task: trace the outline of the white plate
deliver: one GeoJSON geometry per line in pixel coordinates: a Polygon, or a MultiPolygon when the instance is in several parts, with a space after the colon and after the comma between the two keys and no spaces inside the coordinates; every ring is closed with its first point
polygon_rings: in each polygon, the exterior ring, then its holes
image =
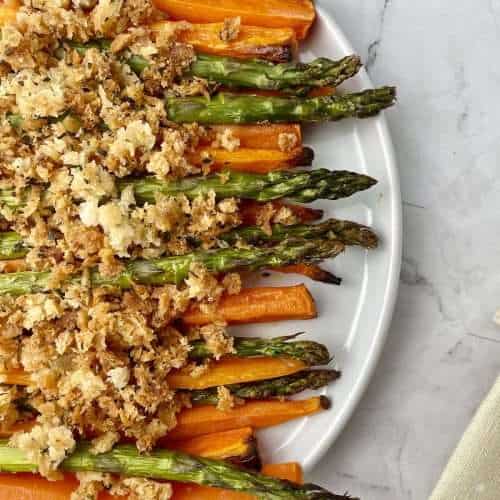
{"type": "MultiPolygon", "coordinates": [[[[329,347],[343,373],[341,380],[332,384],[322,392],[333,400],[332,409],[315,416],[296,421],[262,432],[259,441],[265,462],[299,461],[308,471],[318,462],[345,426],[369,381],[382,349],[392,315],[398,287],[401,258],[401,203],[399,182],[390,135],[383,115],[365,120],[353,120],[305,128],[305,142],[313,147],[316,153],[315,167],[352,170],[367,173],[380,181],[376,187],[346,200],[331,202],[320,202],[313,205],[325,209],[325,215],[354,220],[373,226],[381,238],[380,249],[367,253],[360,249],[352,248],[326,266],[344,279],[342,287],[306,282],[319,307],[319,316],[316,320],[235,327],[231,331],[237,335],[273,336],[302,331],[307,332],[307,338],[322,342],[329,347]]],[[[331,17],[333,8],[330,0],[317,0],[319,19],[311,37],[303,47],[301,59],[306,60],[319,56],[338,58],[355,52],[331,17]]],[[[373,86],[363,69],[360,74],[342,86],[342,90],[357,91],[373,86]]],[[[299,277],[273,275],[258,282],[268,284],[292,284],[305,281],[299,277]]]]}

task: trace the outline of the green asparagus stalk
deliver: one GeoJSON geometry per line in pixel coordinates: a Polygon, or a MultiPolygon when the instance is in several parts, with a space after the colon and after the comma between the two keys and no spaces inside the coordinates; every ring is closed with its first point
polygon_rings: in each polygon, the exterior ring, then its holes
{"type": "MultiPolygon", "coordinates": [[[[155,203],[157,195],[173,196],[184,195],[191,199],[201,195],[205,195],[213,191],[219,199],[232,197],[248,199],[264,202],[284,198],[288,198],[300,202],[310,202],[320,199],[334,200],[351,196],[357,192],[369,189],[378,182],[374,179],[366,175],[345,171],[331,171],[324,168],[311,171],[296,170],[292,171],[277,171],[264,174],[257,174],[233,171],[227,171],[206,176],[195,176],[177,180],[169,181],[160,180],[152,177],[118,179],[118,189],[121,191],[129,186],[133,187],[135,198],[138,203],[155,203]]],[[[4,207],[14,210],[24,207],[24,199],[18,199],[13,188],[2,188],[0,192],[0,207],[4,207]]]]}
{"type": "MultiPolygon", "coordinates": [[[[222,461],[192,456],[181,452],[164,449],[158,449],[147,455],[141,455],[134,445],[118,445],[108,452],[96,455],[91,452],[91,443],[81,442],[70,456],[61,463],[60,470],[67,472],[100,472],[170,481],[176,481],[216,487],[248,493],[262,500],[348,500],[346,496],[333,494],[318,486],[310,484],[298,485],[251,472],[222,461]]],[[[31,463],[24,453],[20,450],[9,446],[6,440],[0,440],[0,471],[13,473],[24,472],[34,473],[38,471],[36,464],[31,463]]]]}
{"type": "MultiPolygon", "coordinates": [[[[90,281],[92,286],[108,286],[124,289],[130,289],[135,283],[145,285],[163,285],[169,283],[180,284],[188,275],[192,263],[201,263],[209,272],[227,272],[238,269],[255,270],[282,266],[300,262],[313,262],[336,256],[344,250],[344,245],[336,240],[311,240],[299,242],[285,242],[272,248],[226,249],[221,249],[209,251],[199,251],[185,255],[168,257],[151,260],[140,260],[130,261],[123,272],[113,277],[101,276],[96,269],[91,272],[90,281]]],[[[19,295],[47,291],[49,287],[51,272],[25,271],[21,272],[0,274],[0,294],[19,295]]],[[[80,277],[76,276],[71,279],[79,282],[80,277]]]]}
{"type": "Polygon", "coordinates": [[[251,199],[262,202],[285,198],[300,202],[310,202],[320,199],[334,200],[351,196],[357,192],[365,190],[375,185],[377,181],[370,177],[360,174],[344,171],[330,171],[323,168],[311,171],[277,171],[264,174],[256,174],[233,171],[227,171],[220,174],[214,174],[204,177],[191,177],[176,181],[162,181],[149,177],[137,179],[126,179],[119,182],[120,191],[129,185],[133,185],[136,201],[143,203],[154,203],[157,194],[170,195],[183,194],[191,198],[214,191],[219,199],[233,197],[251,199]]]}
{"type": "MultiPolygon", "coordinates": [[[[292,396],[309,389],[314,390],[320,389],[340,377],[340,372],[333,370],[315,370],[313,371],[304,371],[288,376],[252,383],[228,385],[226,387],[232,395],[238,398],[246,400],[253,400],[292,396]]],[[[216,387],[203,390],[189,391],[192,403],[198,405],[218,405],[218,392],[216,387]]]]}
{"type": "MultiPolygon", "coordinates": [[[[240,357],[256,357],[260,356],[273,357],[280,357],[284,356],[299,359],[309,366],[317,366],[329,364],[331,358],[330,354],[324,345],[311,341],[292,341],[303,333],[298,334],[267,339],[259,338],[248,338],[234,337],[234,344],[235,354],[240,357]]],[[[196,341],[191,344],[191,349],[189,353],[190,359],[200,361],[212,356],[205,342],[201,341],[196,341]]]]}
{"type": "Polygon", "coordinates": [[[185,123],[197,122],[201,124],[243,124],[267,122],[282,123],[335,121],[351,117],[363,118],[376,115],[382,110],[391,106],[395,103],[396,91],[394,87],[384,87],[352,94],[304,98],[296,97],[271,97],[248,95],[219,94],[211,98],[201,97],[187,97],[183,98],[169,97],[166,101],[168,117],[172,122],[185,123]]]}
{"type": "Polygon", "coordinates": [[[308,239],[325,237],[331,239],[337,239],[348,245],[356,245],[371,249],[376,248],[378,243],[378,238],[374,232],[368,227],[354,222],[334,219],[330,219],[318,224],[302,224],[286,226],[279,224],[273,224],[271,234],[266,233],[260,226],[250,226],[238,228],[231,231],[220,236],[220,239],[230,244],[233,244],[240,240],[253,245],[272,242],[279,242],[285,239],[308,239]]]}
{"type": "Polygon", "coordinates": [[[207,79],[209,81],[222,84],[229,87],[263,89],[268,90],[299,91],[303,88],[330,86],[337,86],[347,79],[355,75],[361,67],[359,56],[349,56],[337,61],[333,61],[325,58],[319,58],[309,63],[290,63],[274,64],[266,61],[254,60],[244,60],[226,57],[198,54],[189,71],[190,75],[207,79]]]}
{"type": "Polygon", "coordinates": [[[29,252],[29,248],[24,242],[19,234],[15,232],[10,231],[8,232],[0,232],[0,260],[10,260],[23,258],[29,252]]]}
{"type": "MultiPolygon", "coordinates": [[[[256,60],[245,60],[222,56],[203,54],[197,54],[186,75],[203,78],[211,82],[222,84],[231,87],[249,88],[269,90],[284,90],[293,91],[294,88],[332,86],[338,86],[345,80],[355,75],[362,66],[358,56],[352,55],[337,61],[333,61],[326,58],[319,58],[309,63],[290,63],[274,64],[266,61],[256,60]]],[[[92,41],[85,44],[69,41],[69,45],[83,55],[88,48],[96,48],[101,51],[109,51],[110,41],[101,39],[92,41]]],[[[132,54],[124,54],[124,60],[139,76],[150,64],[148,60],[141,56],[132,54]]]]}
{"type": "MultiPolygon", "coordinates": [[[[238,228],[220,236],[221,240],[231,245],[239,241],[243,241],[249,244],[256,245],[264,243],[278,243],[286,239],[313,239],[322,238],[337,239],[347,245],[356,245],[371,249],[376,248],[378,241],[376,234],[368,227],[353,222],[333,219],[315,225],[307,224],[302,224],[287,226],[279,224],[272,225],[272,233],[268,234],[260,226],[251,226],[238,228]]],[[[0,232],[0,260],[9,260],[23,258],[30,249],[16,232],[0,232]]]]}

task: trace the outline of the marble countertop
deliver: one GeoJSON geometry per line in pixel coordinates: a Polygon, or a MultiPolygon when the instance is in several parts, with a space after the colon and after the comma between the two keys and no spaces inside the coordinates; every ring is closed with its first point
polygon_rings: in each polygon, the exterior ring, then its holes
{"type": "Polygon", "coordinates": [[[404,205],[404,258],[399,298],[389,338],[373,381],[348,426],[310,478],[340,492],[347,491],[366,500],[427,500],[448,459],[475,411],[500,371],[500,327],[494,324],[493,317],[500,304],[499,282],[500,266],[500,101],[499,97],[500,73],[500,0],[413,2],[406,0],[331,0],[335,7],[337,21],[362,57],[375,84],[396,84],[399,88],[399,105],[387,114],[396,147],[401,176],[404,205]]]}

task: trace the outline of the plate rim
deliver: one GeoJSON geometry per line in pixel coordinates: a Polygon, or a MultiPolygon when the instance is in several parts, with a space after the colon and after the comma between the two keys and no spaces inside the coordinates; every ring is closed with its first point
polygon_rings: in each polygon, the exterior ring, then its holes
{"type": "MultiPolygon", "coordinates": [[[[306,472],[310,471],[321,461],[348,424],[367,389],[372,379],[385,345],[393,317],[399,290],[402,261],[403,233],[403,211],[400,178],[394,145],[386,117],[383,111],[374,123],[377,128],[381,138],[380,142],[384,157],[389,185],[392,218],[390,246],[386,247],[389,254],[389,270],[379,320],[373,334],[372,346],[347,400],[343,403],[341,412],[338,416],[338,425],[330,427],[324,436],[308,454],[308,458],[304,466],[306,472]]],[[[344,52],[354,54],[355,50],[331,13],[324,6],[323,2],[318,0],[316,8],[323,21],[329,24],[338,37],[339,48],[344,52]]],[[[374,88],[373,84],[364,67],[359,75],[365,88],[374,88]]]]}

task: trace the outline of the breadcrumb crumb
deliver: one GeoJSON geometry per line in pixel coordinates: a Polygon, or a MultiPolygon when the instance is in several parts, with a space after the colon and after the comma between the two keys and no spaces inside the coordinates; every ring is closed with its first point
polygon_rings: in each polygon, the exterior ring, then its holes
{"type": "Polygon", "coordinates": [[[239,35],[241,23],[241,17],[235,17],[233,18],[228,18],[224,19],[223,27],[220,33],[220,39],[225,42],[229,42],[233,41],[237,39],[239,35]]]}

